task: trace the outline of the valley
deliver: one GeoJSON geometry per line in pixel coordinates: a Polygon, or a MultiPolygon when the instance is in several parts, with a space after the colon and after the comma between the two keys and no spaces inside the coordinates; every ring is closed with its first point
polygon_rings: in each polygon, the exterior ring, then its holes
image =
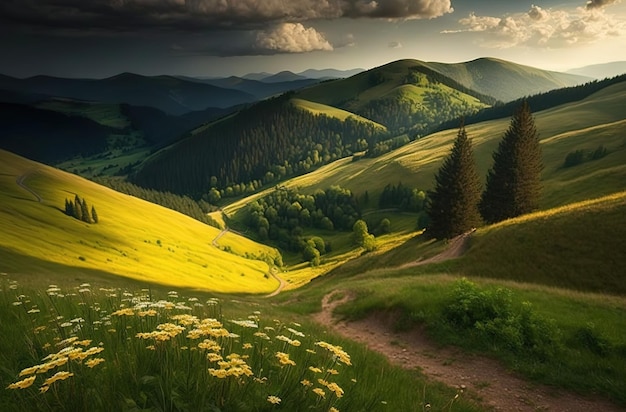
{"type": "Polygon", "coordinates": [[[626,213],[626,75],[603,80],[536,69],[497,59],[485,58],[457,64],[401,60],[338,78],[288,73],[211,79],[125,74],[100,80],[45,78],[0,78],[0,316],[2,380],[1,410],[103,410],[112,405],[120,410],[317,410],[352,411],[623,410],[626,406],[626,294],[624,285],[626,213]],[[461,131],[467,132],[482,191],[515,109],[525,100],[529,103],[541,153],[540,195],[534,211],[445,238],[431,237],[430,207],[438,172],[447,161],[461,131]],[[98,211],[91,223],[67,214],[67,201],[81,198],[98,211]],[[57,376],[38,367],[59,360],[50,370],[73,374],[57,376]]]}

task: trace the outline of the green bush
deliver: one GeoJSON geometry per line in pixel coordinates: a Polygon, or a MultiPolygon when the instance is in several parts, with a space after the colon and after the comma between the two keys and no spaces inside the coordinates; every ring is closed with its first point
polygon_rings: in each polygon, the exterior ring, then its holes
{"type": "Polygon", "coordinates": [[[537,314],[528,302],[515,302],[511,291],[504,288],[487,289],[483,290],[471,282],[465,279],[461,279],[456,283],[443,311],[442,322],[444,327],[460,333],[466,338],[470,338],[476,345],[499,351],[525,352],[529,355],[544,358],[554,353],[559,347],[559,331],[553,323],[537,314]]]}

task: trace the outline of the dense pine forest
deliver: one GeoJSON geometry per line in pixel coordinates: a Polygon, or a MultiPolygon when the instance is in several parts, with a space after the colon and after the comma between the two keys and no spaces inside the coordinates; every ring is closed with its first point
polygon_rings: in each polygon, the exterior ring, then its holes
{"type": "Polygon", "coordinates": [[[224,191],[225,196],[237,190],[244,193],[257,190],[260,186],[282,180],[287,177],[306,173],[322,165],[351,154],[362,147],[356,142],[365,140],[370,145],[384,137],[386,133],[372,124],[351,119],[343,121],[323,115],[315,115],[292,106],[289,102],[291,93],[262,102],[231,117],[218,122],[185,139],[178,144],[156,154],[132,178],[136,184],[158,190],[200,197],[213,187],[224,191]]]}

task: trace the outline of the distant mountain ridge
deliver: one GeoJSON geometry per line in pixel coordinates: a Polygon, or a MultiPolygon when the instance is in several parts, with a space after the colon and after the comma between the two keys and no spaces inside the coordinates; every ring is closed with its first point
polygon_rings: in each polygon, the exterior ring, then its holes
{"type": "Polygon", "coordinates": [[[567,73],[592,77],[599,79],[620,75],[626,73],[626,61],[616,61],[607,63],[590,65],[568,70],[567,73]]]}
{"type": "Polygon", "coordinates": [[[103,79],[73,79],[44,76],[38,76],[22,79],[5,76],[0,76],[0,90],[15,91],[23,93],[46,95],[54,97],[62,97],[87,101],[95,101],[107,103],[125,103],[137,106],[151,106],[171,115],[180,115],[193,111],[204,110],[210,107],[225,108],[244,103],[254,102],[258,99],[251,94],[239,90],[223,88],[208,84],[203,84],[185,80],[171,76],[156,76],[150,77],[129,73],[122,73],[115,76],[103,79]]]}

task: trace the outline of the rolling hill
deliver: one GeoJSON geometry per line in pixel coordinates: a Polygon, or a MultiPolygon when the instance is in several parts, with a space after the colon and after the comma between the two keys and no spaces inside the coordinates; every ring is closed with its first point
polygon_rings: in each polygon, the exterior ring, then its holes
{"type": "Polygon", "coordinates": [[[23,158],[5,151],[0,151],[0,225],[3,234],[0,240],[0,271],[27,274],[64,273],[72,277],[110,279],[111,275],[124,277],[135,281],[206,290],[237,293],[268,293],[277,288],[278,282],[269,275],[270,268],[266,262],[272,262],[277,254],[275,250],[232,234],[227,239],[214,241],[220,233],[219,229],[212,228],[186,216],[130,196],[124,195],[79,177],[23,158]],[[97,209],[99,220],[98,224],[86,224],[63,213],[64,198],[73,199],[76,193],[97,209]],[[223,251],[228,246],[230,253],[223,251]]]}
{"type": "Polygon", "coordinates": [[[423,63],[428,67],[455,80],[466,87],[481,93],[492,96],[499,100],[506,102],[526,96],[542,93],[550,90],[573,86],[592,80],[589,76],[548,71],[493,58],[481,58],[472,61],[454,64],[448,64],[432,62],[423,63]]]}
{"type": "MultiPolygon", "coordinates": [[[[542,145],[544,160],[542,208],[550,208],[626,190],[626,148],[621,131],[626,124],[626,115],[621,108],[626,104],[626,80],[607,87],[580,101],[569,103],[539,112],[534,114],[542,145]],[[566,155],[577,150],[592,151],[601,145],[608,150],[607,156],[595,161],[589,161],[570,168],[563,167],[566,155]]],[[[362,194],[367,190],[374,203],[385,186],[400,182],[422,190],[429,190],[434,182],[434,176],[443,158],[448,155],[453,140],[456,136],[457,128],[436,133],[414,141],[400,148],[375,158],[361,158],[357,161],[351,158],[345,158],[324,166],[313,172],[290,180],[283,184],[288,187],[297,187],[306,194],[328,187],[330,183],[346,188],[357,194],[362,194]]],[[[484,177],[491,164],[491,156],[510,121],[509,117],[465,126],[472,141],[480,175],[484,177]]],[[[230,205],[223,210],[231,216],[251,200],[247,198],[230,205]]]]}

